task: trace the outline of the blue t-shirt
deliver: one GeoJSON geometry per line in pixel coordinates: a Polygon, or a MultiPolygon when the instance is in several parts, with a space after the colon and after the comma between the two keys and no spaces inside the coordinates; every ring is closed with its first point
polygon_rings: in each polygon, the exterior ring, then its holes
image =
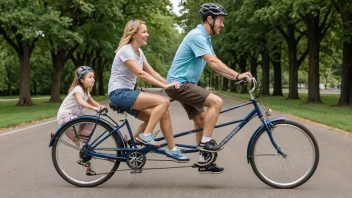
{"type": "Polygon", "coordinates": [[[216,55],[215,54],[212,47],[211,39],[209,35],[202,24],[200,24],[194,29],[189,32],[183,40],[178,49],[175,56],[171,66],[168,72],[167,79],[168,83],[176,81],[182,84],[186,83],[190,83],[197,84],[200,78],[206,64],[206,61],[201,57],[208,54],[216,55]]]}

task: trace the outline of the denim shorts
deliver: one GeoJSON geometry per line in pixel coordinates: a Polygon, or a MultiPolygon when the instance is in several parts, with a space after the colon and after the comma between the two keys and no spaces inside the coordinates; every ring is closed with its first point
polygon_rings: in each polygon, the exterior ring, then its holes
{"type": "Polygon", "coordinates": [[[129,114],[135,117],[137,117],[140,111],[132,109],[132,108],[134,104],[137,99],[140,92],[139,90],[121,89],[116,89],[109,94],[109,98],[112,103],[118,106],[120,110],[125,111],[129,114]]]}

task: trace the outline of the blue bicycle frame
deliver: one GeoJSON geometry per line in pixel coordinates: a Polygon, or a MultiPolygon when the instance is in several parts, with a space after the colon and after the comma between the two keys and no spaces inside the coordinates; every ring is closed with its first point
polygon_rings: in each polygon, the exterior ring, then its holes
{"type": "MultiPolygon", "coordinates": [[[[94,152],[87,151],[85,155],[119,160],[120,161],[126,161],[126,156],[129,151],[134,151],[139,150],[146,154],[152,152],[166,155],[165,150],[160,148],[164,147],[168,144],[166,143],[161,144],[160,147],[155,147],[146,145],[140,149],[137,148],[137,144],[134,140],[132,131],[129,122],[128,122],[126,113],[124,113],[124,117],[122,125],[117,124],[112,118],[105,114],[115,125],[104,119],[99,116],[84,116],[76,118],[77,119],[87,118],[97,121],[95,122],[101,121],[110,126],[113,130],[110,132],[106,131],[99,136],[99,137],[89,144],[89,147],[93,149],[94,152]],[[114,133],[117,133],[123,144],[123,148],[109,148],[109,151],[119,151],[123,154],[120,156],[116,156],[109,154],[102,153],[98,153],[96,147],[106,139],[114,133]],[[131,141],[131,148],[127,148],[125,141],[120,132],[120,129],[126,125],[131,141]]],[[[219,145],[223,146],[244,126],[252,119],[257,116],[262,121],[262,125],[254,132],[248,144],[247,151],[247,159],[249,162],[250,154],[250,150],[253,145],[253,141],[260,131],[265,128],[267,132],[271,142],[280,154],[286,155],[286,152],[277,144],[273,138],[271,133],[272,125],[271,123],[277,121],[281,120],[285,120],[285,118],[281,117],[269,120],[264,119],[263,115],[255,99],[250,91],[251,97],[251,101],[235,106],[225,110],[221,111],[220,114],[248,105],[253,104],[254,108],[251,112],[246,115],[244,119],[236,120],[217,125],[213,128],[219,128],[233,124],[239,123],[239,125],[233,130],[221,141],[219,145]]],[[[179,147],[185,149],[180,149],[185,153],[191,153],[200,152],[196,145],[177,144],[175,145],[179,147]]],[[[174,135],[174,139],[175,138],[198,132],[204,130],[201,128],[178,133],[174,135]]],[[[49,147],[52,146],[53,141],[57,135],[58,132],[69,123],[60,127],[57,131],[52,137],[50,142],[49,147]]],[[[95,124],[93,131],[90,135],[88,139],[90,143],[91,138],[94,133],[96,126],[95,124]]],[[[163,137],[154,139],[157,141],[160,141],[166,139],[163,137]]]]}

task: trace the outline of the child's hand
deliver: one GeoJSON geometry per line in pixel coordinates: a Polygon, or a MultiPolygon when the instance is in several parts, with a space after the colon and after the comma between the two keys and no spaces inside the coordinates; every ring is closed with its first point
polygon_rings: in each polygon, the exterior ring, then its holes
{"type": "Polygon", "coordinates": [[[99,107],[93,107],[93,111],[94,109],[97,113],[98,111],[99,113],[100,109],[99,107]]]}
{"type": "Polygon", "coordinates": [[[103,110],[105,107],[104,105],[99,105],[98,109],[99,107],[99,112],[103,110]]]}

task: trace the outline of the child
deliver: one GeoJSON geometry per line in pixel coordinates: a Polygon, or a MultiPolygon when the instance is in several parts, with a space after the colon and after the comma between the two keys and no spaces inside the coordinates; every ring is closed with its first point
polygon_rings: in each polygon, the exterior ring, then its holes
{"type": "MultiPolygon", "coordinates": [[[[68,96],[65,98],[60,107],[57,116],[57,120],[60,125],[62,125],[74,118],[81,116],[84,109],[84,107],[92,109],[96,111],[101,111],[105,106],[101,105],[94,100],[89,94],[95,82],[93,69],[87,66],[81,66],[76,69],[74,76],[74,79],[70,87],[68,96]]],[[[65,133],[67,137],[75,143],[75,145],[79,147],[81,142],[87,138],[92,130],[93,130],[94,124],[81,124],[76,130],[79,136],[80,137],[76,137],[74,129],[70,130],[65,133]]]]}

